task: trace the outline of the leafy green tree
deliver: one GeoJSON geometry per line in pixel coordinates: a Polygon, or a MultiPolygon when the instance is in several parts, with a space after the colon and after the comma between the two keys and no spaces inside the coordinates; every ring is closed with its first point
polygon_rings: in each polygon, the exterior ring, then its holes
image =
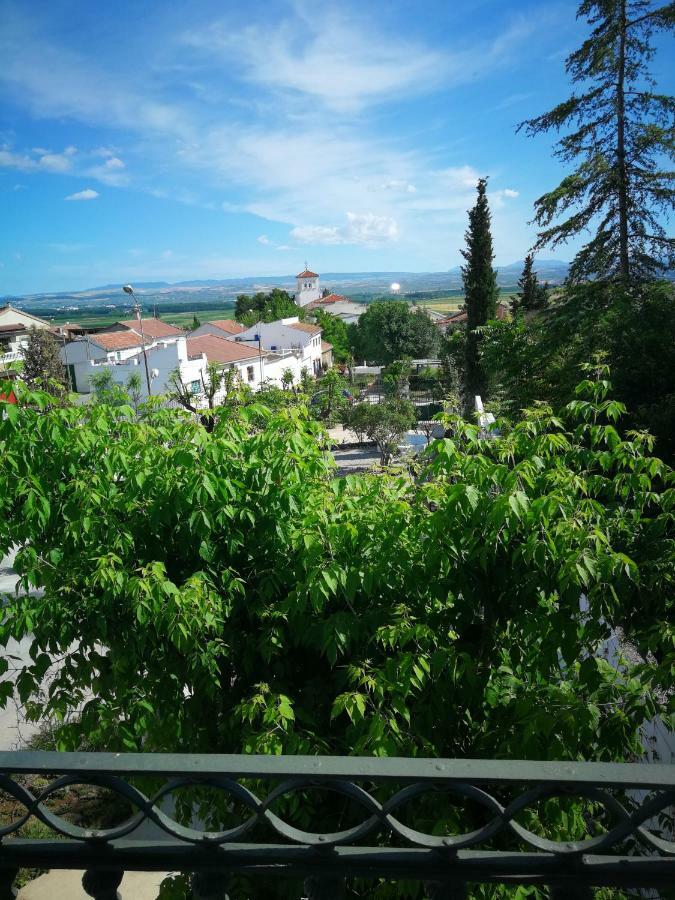
{"type": "Polygon", "coordinates": [[[269,293],[259,292],[254,295],[241,294],[237,298],[235,306],[235,317],[237,321],[249,326],[259,321],[270,322],[292,316],[304,317],[304,311],[296,305],[293,298],[284,290],[275,288],[269,293]]]}
{"type": "Polygon", "coordinates": [[[287,390],[291,388],[293,384],[294,378],[293,370],[290,368],[286,368],[283,372],[281,378],[283,388],[287,390]]]}
{"type": "Polygon", "coordinates": [[[378,301],[368,305],[366,312],[360,316],[358,323],[350,326],[349,337],[354,349],[354,356],[375,363],[387,364],[406,356],[413,358],[426,358],[434,356],[438,346],[439,338],[438,331],[433,323],[426,315],[413,312],[409,304],[404,301],[378,301]]]}
{"type": "Polygon", "coordinates": [[[202,324],[200,320],[195,313],[193,316],[192,326],[191,324],[191,330],[193,331],[199,328],[202,324]]]}
{"type": "Polygon", "coordinates": [[[169,396],[189,411],[200,415],[202,423],[208,430],[213,430],[216,418],[214,414],[216,407],[227,401],[228,406],[239,405],[242,399],[240,392],[242,388],[238,374],[234,368],[224,368],[214,363],[209,363],[204,371],[200,373],[201,390],[195,391],[192,386],[184,384],[179,367],[170,374],[170,383],[169,396]],[[208,413],[204,412],[203,400],[207,403],[208,413]]]}
{"type": "Polygon", "coordinates": [[[322,339],[330,343],[333,348],[333,357],[336,362],[344,363],[348,359],[350,350],[348,333],[346,323],[341,319],[324,310],[318,309],[312,313],[317,323],[322,329],[322,339]]]}
{"type": "Polygon", "coordinates": [[[112,370],[108,367],[104,367],[90,376],[90,384],[92,391],[92,398],[95,403],[110,406],[117,406],[128,405],[130,402],[130,398],[124,386],[114,380],[112,370]]]}
{"type": "Polygon", "coordinates": [[[480,178],[477,185],[477,201],[469,213],[469,225],[465,235],[466,248],[461,251],[466,263],[461,269],[465,293],[465,306],[467,314],[467,332],[465,346],[465,409],[468,416],[472,414],[475,394],[486,398],[488,381],[480,359],[480,349],[481,335],[479,329],[496,316],[497,297],[499,292],[496,279],[496,272],[492,266],[494,257],[491,230],[491,217],[487,196],[487,178],[480,178]]]}
{"type": "MultiPolygon", "coordinates": [[[[30,717],[52,716],[60,721],[59,747],[76,748],[83,736],[112,750],[390,755],[427,757],[626,760],[639,753],[642,722],[673,707],[673,472],[650,452],[649,437],[620,431],[621,405],[611,399],[605,373],[597,370],[580,384],[575,400],[556,412],[539,404],[495,440],[482,441],[478,427],[453,416],[443,420],[450,437],[431,443],[417,479],[386,472],[335,480],[333,463],[317,439],[320,428],[299,405],[272,410],[259,401],[217,421],[211,433],[180,410],[160,410],[140,421],[128,409],[97,405],[54,409],[49,397],[17,385],[19,403],[0,417],[0,553],[18,543],[16,566],[23,584],[43,588],[44,593],[12,598],[4,611],[0,641],[29,638],[32,647],[16,683],[30,717]],[[636,667],[625,659],[619,674],[598,652],[615,627],[625,623],[646,661],[636,667]],[[44,672],[61,659],[49,692],[43,690],[44,672]]],[[[586,801],[551,799],[546,836],[562,840],[580,839],[607,823],[602,808],[589,817],[586,801]]],[[[470,807],[446,806],[442,816],[430,801],[411,817],[441,833],[471,830],[483,821],[470,807]]],[[[522,822],[537,831],[543,828],[541,809],[532,809],[522,822]]],[[[345,814],[321,796],[316,815],[345,814]]],[[[0,683],[3,700],[12,692],[8,681],[0,683]]],[[[230,821],[224,804],[215,820],[230,821]]],[[[493,849],[510,849],[498,836],[493,849]]]]}
{"type": "Polygon", "coordinates": [[[485,329],[482,348],[484,364],[493,382],[491,389],[493,395],[499,394],[505,409],[515,414],[538,399],[560,406],[572,397],[581,363],[599,355],[611,366],[616,395],[627,407],[626,422],[630,427],[648,430],[657,438],[657,454],[672,462],[675,458],[675,391],[671,374],[675,369],[675,289],[671,283],[657,282],[628,290],[620,286],[595,282],[566,287],[544,317],[492,323],[485,329]]]}
{"type": "Polygon", "coordinates": [[[662,219],[675,205],[672,172],[663,167],[675,158],[675,146],[672,135],[675,101],[669,96],[655,92],[648,66],[655,52],[650,38],[656,29],[671,29],[675,23],[675,7],[672,3],[656,8],[647,0],[582,0],[577,16],[586,17],[593,30],[582,46],[568,57],[565,66],[573,84],[582,86],[580,91],[548,112],[520,124],[530,136],[553,130],[566,132],[557,145],[556,155],[565,162],[578,165],[555,189],[541,196],[535,203],[535,222],[542,227],[535,248],[560,245],[589,229],[595,234],[577,254],[568,275],[574,281],[595,277],[637,282],[662,270],[675,262],[675,241],[666,234],[662,219]],[[571,215],[553,225],[554,220],[573,211],[571,215]]]}
{"type": "Polygon", "coordinates": [[[38,384],[54,395],[62,395],[66,388],[65,370],[60,357],[61,344],[52,333],[45,329],[29,328],[28,333],[28,338],[26,346],[23,352],[23,364],[22,373],[23,377],[28,383],[33,385],[38,384]]]}
{"type": "Polygon", "coordinates": [[[132,372],[128,377],[125,383],[125,389],[128,395],[132,405],[136,412],[138,413],[142,398],[142,380],[140,374],[137,372],[132,372]]]}
{"type": "Polygon", "coordinates": [[[416,421],[415,408],[410,401],[398,398],[392,398],[380,403],[373,404],[367,403],[358,404],[362,408],[359,412],[354,414],[353,421],[359,425],[367,438],[375,443],[380,453],[380,465],[389,465],[397,454],[401,443],[406,434],[414,425],[416,421]]]}
{"type": "Polygon", "coordinates": [[[391,397],[395,399],[404,399],[408,393],[410,380],[411,368],[411,358],[402,358],[404,359],[394,361],[384,368],[382,372],[382,379],[386,393],[391,397]]]}
{"type": "Polygon", "coordinates": [[[510,303],[511,312],[514,316],[517,312],[533,312],[545,308],[548,302],[548,287],[539,283],[537,273],[533,268],[534,262],[534,255],[530,253],[525,257],[523,271],[518,282],[519,292],[512,297],[510,303]]]}
{"type": "Polygon", "coordinates": [[[311,399],[311,408],[318,417],[325,420],[327,424],[333,424],[338,421],[342,410],[349,404],[347,385],[345,378],[333,367],[314,385],[316,389],[311,399]]]}

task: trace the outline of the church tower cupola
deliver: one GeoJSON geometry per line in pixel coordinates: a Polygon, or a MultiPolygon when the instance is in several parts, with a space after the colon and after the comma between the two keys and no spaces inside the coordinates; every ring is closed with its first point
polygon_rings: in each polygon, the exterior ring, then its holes
{"type": "Polygon", "coordinates": [[[303,307],[315,300],[321,299],[321,291],[319,283],[320,278],[318,274],[309,270],[305,263],[305,269],[296,276],[296,284],[295,303],[299,306],[303,307]]]}

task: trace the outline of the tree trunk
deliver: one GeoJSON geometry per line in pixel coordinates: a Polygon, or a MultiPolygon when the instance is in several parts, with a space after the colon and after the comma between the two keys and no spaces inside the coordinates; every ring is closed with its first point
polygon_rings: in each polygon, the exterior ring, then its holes
{"type": "Polygon", "coordinates": [[[617,181],[619,224],[619,269],[621,280],[627,284],[630,280],[630,271],[628,237],[628,185],[625,146],[625,64],[627,32],[626,0],[621,0],[620,7],[620,23],[618,64],[616,98],[617,120],[617,181]]]}

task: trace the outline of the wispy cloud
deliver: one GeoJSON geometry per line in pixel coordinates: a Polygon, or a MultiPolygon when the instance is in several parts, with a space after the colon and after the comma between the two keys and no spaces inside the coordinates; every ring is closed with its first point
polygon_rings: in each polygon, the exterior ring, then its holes
{"type": "Polygon", "coordinates": [[[317,8],[305,20],[290,19],[277,26],[252,25],[236,32],[227,21],[211,23],[204,29],[192,30],[185,34],[183,41],[193,49],[224,61],[232,59],[233,51],[247,79],[274,92],[282,91],[300,97],[310,97],[332,109],[342,112],[357,110],[370,103],[401,97],[402,92],[417,91],[437,84],[445,68],[443,54],[427,47],[393,36],[382,35],[375,37],[372,23],[348,21],[338,10],[317,8]]]}
{"type": "MultiPolygon", "coordinates": [[[[239,27],[227,18],[210,21],[204,14],[200,28],[165,36],[164,57],[181,61],[181,91],[171,91],[176,72],[155,64],[150,74],[142,59],[136,71],[121,63],[104,66],[82,46],[69,50],[41,29],[41,18],[22,11],[8,18],[0,35],[0,88],[36,118],[83,122],[88,128],[105,127],[92,149],[22,151],[8,146],[0,149],[0,164],[22,171],[72,175],[110,186],[132,185],[157,197],[236,214],[246,211],[288,227],[288,243],[267,245],[283,251],[295,242],[376,247],[401,240],[425,243],[441,223],[445,242],[451,223],[454,234],[473,201],[478,173],[472,149],[453,150],[446,168],[422,141],[413,142],[404,127],[394,133],[383,130],[377,116],[389,116],[387,104],[459,86],[512,63],[538,23],[519,19],[490,38],[457,42],[449,35],[441,42],[428,35],[427,40],[388,30],[382,19],[320,5],[307,12],[299,0],[293,0],[281,19],[239,27]],[[235,101],[217,102],[233,86],[235,101]],[[199,92],[189,92],[184,86],[199,82],[199,92]]],[[[511,198],[506,187],[497,203],[511,198]]]]}
{"type": "Polygon", "coordinates": [[[68,201],[88,201],[97,199],[100,196],[98,192],[90,188],[88,188],[67,196],[65,199],[68,201]]]}
{"type": "Polygon", "coordinates": [[[372,213],[360,214],[347,212],[347,223],[336,226],[312,225],[295,227],[291,231],[291,236],[300,243],[311,244],[353,244],[367,246],[374,246],[397,240],[399,236],[399,225],[393,218],[385,216],[379,216],[372,213]]]}
{"type": "Polygon", "coordinates": [[[67,173],[73,168],[73,157],[77,151],[75,147],[67,147],[62,153],[56,153],[40,148],[34,148],[29,152],[15,152],[6,144],[0,151],[0,166],[30,173],[39,171],[57,173],[67,173]]]}

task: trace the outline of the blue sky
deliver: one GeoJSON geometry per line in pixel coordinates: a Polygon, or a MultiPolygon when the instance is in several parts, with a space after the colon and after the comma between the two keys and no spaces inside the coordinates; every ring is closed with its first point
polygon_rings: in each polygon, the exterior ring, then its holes
{"type": "MultiPolygon", "coordinates": [[[[317,271],[441,271],[457,265],[476,177],[489,174],[497,263],[521,259],[535,235],[529,223],[533,199],[556,184],[563,171],[550,154],[552,138],[529,139],[515,132],[515,123],[550,107],[569,93],[563,59],[587,33],[571,2],[533,3],[522,0],[394,0],[390,2],[236,2],[124,0],[109,4],[69,0],[0,1],[0,199],[0,294],[86,288],[104,283],[148,279],[176,280],[290,273],[308,264],[317,271]]],[[[661,53],[654,67],[663,89],[672,89],[675,78],[667,53],[661,53]]],[[[574,244],[559,257],[572,257],[574,244]]]]}

